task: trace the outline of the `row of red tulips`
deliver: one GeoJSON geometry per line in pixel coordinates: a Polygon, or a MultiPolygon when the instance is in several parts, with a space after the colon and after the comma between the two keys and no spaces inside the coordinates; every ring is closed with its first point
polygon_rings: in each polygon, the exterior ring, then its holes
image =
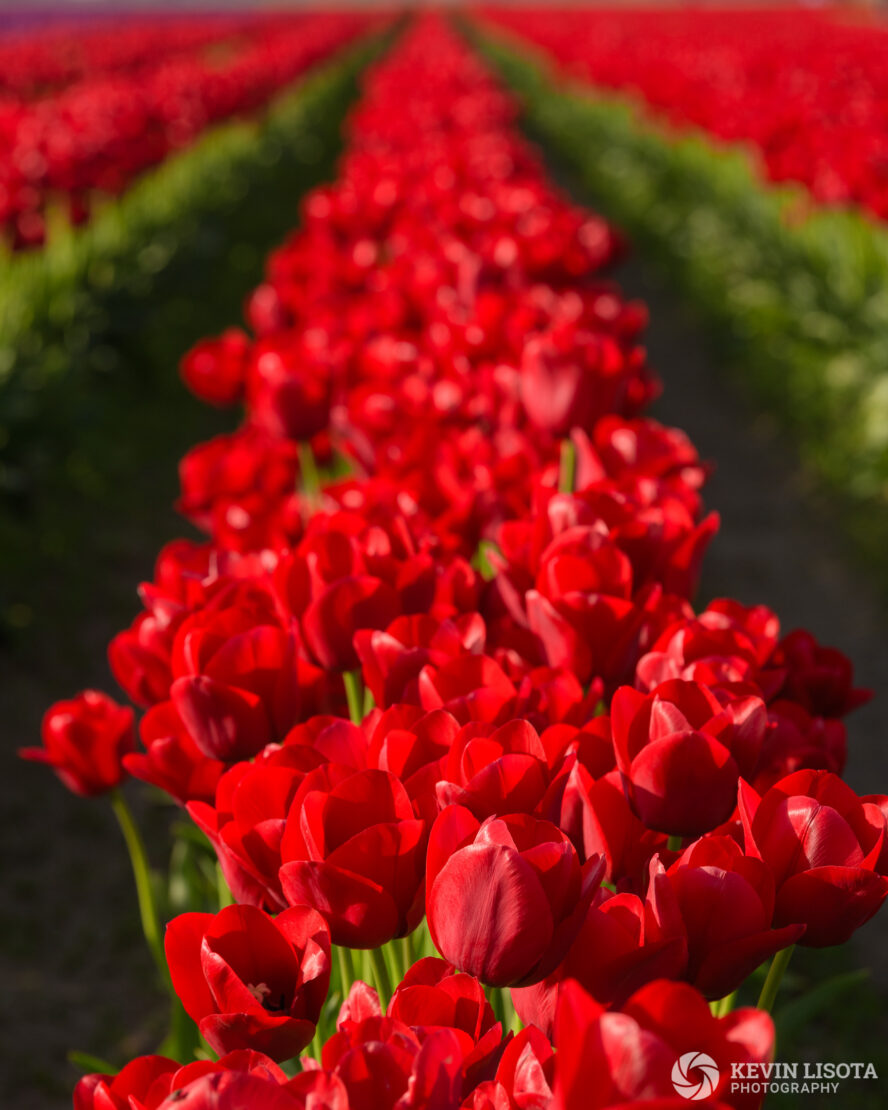
{"type": "Polygon", "coordinates": [[[850,16],[847,9],[732,10],[604,9],[573,9],[553,15],[551,8],[532,10],[498,8],[484,14],[539,44],[578,77],[639,97],[660,117],[680,127],[694,124],[722,140],[750,144],[771,180],[801,182],[820,202],[858,204],[881,218],[888,218],[888,30],[860,13],[850,16]]]}
{"type": "Polygon", "coordinates": [[[36,99],[78,81],[110,73],[131,73],[154,67],[162,56],[166,61],[176,55],[195,53],[220,42],[254,34],[264,21],[255,15],[190,14],[178,16],[154,14],[146,18],[129,11],[122,20],[118,15],[113,20],[99,17],[84,24],[62,18],[48,26],[44,18],[37,27],[13,31],[0,38],[0,97],[21,100],[36,99]]]}
{"type": "MultiPolygon", "coordinates": [[[[45,241],[47,204],[63,202],[73,224],[87,220],[93,193],[118,194],[139,173],[192,143],[206,128],[220,120],[255,111],[306,69],[369,25],[368,16],[355,13],[255,17],[251,35],[230,41],[226,55],[215,58],[205,53],[162,53],[154,63],[132,70],[91,73],[54,94],[32,101],[0,100],[0,226],[5,228],[14,249],[38,246],[45,241]]],[[[174,22],[167,29],[173,47],[178,42],[174,22]]]]}
{"type": "Polygon", "coordinates": [[[309,196],[301,230],[274,254],[246,312],[253,336],[236,329],[196,347],[182,365],[187,385],[212,404],[246,403],[242,428],[193,450],[183,461],[181,510],[211,537],[168,545],[141,594],[145,611],[109,648],[114,676],[143,713],[136,752],[132,711],[93,691],[51,708],[42,747],[23,754],[49,763],[69,787],[88,796],[111,791],[132,843],[135,836],[117,789],[128,772],[170,793],[209,839],[236,905],[174,917],[165,930],[165,962],[146,884],[139,884],[147,938],[208,1047],[193,1061],[141,1056],[118,1073],[85,1076],[75,1091],[76,1110],[200,1108],[474,1108],[680,1106],[690,1096],[717,1106],[756,1107],[762,1093],[733,1087],[731,1065],[758,1066],[774,1056],[772,1005],[793,944],[838,945],[874,914],[888,893],[887,798],[859,798],[842,780],[846,713],[864,700],[845,657],[801,631],[784,636],[772,611],[723,598],[696,613],[689,600],[717,519],[701,509],[706,469],[684,434],[637,415],[659,388],[640,342],[646,314],[601,273],[621,252],[614,230],[559,195],[512,125],[516,106],[441,22],[428,18],[368,78],[338,182],[309,196]],[[758,1008],[734,1009],[734,991],[771,958],[758,1008]],[[331,980],[337,985],[335,1032],[324,1028],[331,980]],[[379,991],[354,979],[362,949],[379,991]],[[688,1067],[703,1052],[718,1070],[688,1067]]]}

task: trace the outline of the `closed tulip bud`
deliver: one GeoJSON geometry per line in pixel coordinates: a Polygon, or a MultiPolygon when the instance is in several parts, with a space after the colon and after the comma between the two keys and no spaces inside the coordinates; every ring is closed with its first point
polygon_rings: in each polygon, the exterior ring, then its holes
{"type": "Polygon", "coordinates": [[[582,867],[570,840],[553,824],[522,814],[488,819],[481,824],[468,809],[451,805],[440,814],[432,830],[428,848],[426,910],[431,934],[440,953],[454,966],[495,987],[537,982],[560,963],[580,927],[603,872],[603,862],[597,857],[582,867]]]}
{"type": "Polygon", "coordinates": [[[621,687],[613,697],[611,714],[617,763],[636,813],[649,828],[672,835],[699,836],[725,822],[735,809],[740,772],[752,775],[761,747],[767,720],[763,701],[755,696],[732,698],[724,706],[708,688],[692,681],[670,680],[646,695],[629,687],[621,687]]]}

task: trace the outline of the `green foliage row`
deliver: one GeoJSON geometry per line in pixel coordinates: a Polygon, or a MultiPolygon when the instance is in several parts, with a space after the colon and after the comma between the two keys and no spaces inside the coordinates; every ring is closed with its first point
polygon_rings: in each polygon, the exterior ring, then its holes
{"type": "Polygon", "coordinates": [[[553,77],[542,57],[498,37],[481,40],[485,51],[523,100],[529,128],[565,161],[603,212],[626,230],[639,246],[660,258],[703,316],[717,325],[721,356],[741,371],[745,383],[794,435],[807,462],[852,506],[858,538],[881,546],[888,524],[888,229],[858,211],[818,208],[802,188],[764,185],[752,151],[719,144],[698,132],[673,132],[657,124],[634,102],[553,77]],[[875,507],[886,522],[881,530],[869,511],[875,507]]]}
{"type": "Polygon", "coordinates": [[[150,572],[150,557],[160,538],[187,530],[168,508],[176,492],[175,469],[179,457],[197,442],[230,427],[236,416],[200,405],[181,385],[176,368],[184,352],[202,336],[216,334],[241,319],[243,300],[261,279],[265,256],[298,222],[298,202],[308,189],[332,175],[345,112],[357,94],[356,77],[388,40],[375,36],[337,55],[276,101],[262,120],[227,124],[207,134],[197,145],[144,177],[85,228],[35,254],[12,259],[0,276],[0,637],[12,637],[21,652],[51,630],[78,629],[92,611],[96,593],[118,622],[132,616],[132,581],[150,572]],[[128,570],[118,597],[114,570],[127,564],[128,570]]]}

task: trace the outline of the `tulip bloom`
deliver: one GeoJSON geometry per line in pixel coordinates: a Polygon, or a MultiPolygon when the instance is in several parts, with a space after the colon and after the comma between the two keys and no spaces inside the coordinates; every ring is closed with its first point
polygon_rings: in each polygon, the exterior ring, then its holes
{"type": "Polygon", "coordinates": [[[699,1091],[702,1082],[709,1106],[728,1106],[749,1110],[760,1105],[764,1096],[732,1091],[732,1065],[766,1063],[774,1057],[774,1026],[769,1014],[750,1008],[737,1010],[720,1019],[713,1016],[704,998],[688,985],[659,979],[638,991],[617,1011],[606,1011],[574,982],[566,982],[559,997],[555,1028],[556,1062],[553,1110],[602,1110],[628,1103],[640,1107],[648,1100],[669,1109],[687,1104],[677,1094],[674,1069],[685,1053],[705,1054],[715,1061],[718,1072],[707,1075],[691,1070],[687,1077],[689,1089],[699,1091]]]}
{"type": "Polygon", "coordinates": [[[73,1110],[131,1110],[131,1106],[142,1107],[150,1094],[158,1091],[162,1099],[171,1089],[172,1078],[181,1066],[176,1061],[159,1055],[139,1057],[129,1062],[115,1076],[97,1073],[83,1076],[78,1082],[73,1092],[73,1110]]]}
{"type": "Polygon", "coordinates": [[[277,1080],[260,1075],[238,1071],[212,1072],[200,1077],[185,1086],[177,1089],[159,1106],[159,1110],[242,1110],[246,1107],[260,1107],[264,1110],[301,1110],[302,1104],[277,1080]]]}
{"type": "Polygon", "coordinates": [[[512,1038],[505,1047],[494,1079],[481,1082],[472,1094],[472,1101],[466,1100],[462,1105],[467,1110],[508,1110],[512,1107],[533,1109],[551,1106],[555,1067],[555,1054],[549,1038],[533,1025],[529,1025],[512,1038]]]}
{"type": "Polygon", "coordinates": [[[767,720],[763,701],[755,696],[731,698],[724,707],[710,690],[698,683],[670,680],[646,695],[629,687],[621,687],[613,697],[611,712],[616,759],[630,798],[639,817],[650,828],[673,835],[699,836],[727,820],[736,805],[738,781],[741,771],[751,777],[762,743],[767,720]]]}
{"type": "Polygon", "coordinates": [[[291,360],[290,353],[270,347],[259,354],[247,377],[248,400],[254,425],[273,436],[308,441],[325,428],[329,422],[332,382],[324,370],[291,360]]]}
{"type": "Polygon", "coordinates": [[[170,921],[166,931],[165,949],[174,989],[205,1038],[218,1053],[247,1048],[258,1050],[279,1061],[293,1057],[311,1041],[328,990],[330,971],[330,937],[326,923],[316,911],[304,906],[294,907],[272,918],[256,907],[232,905],[215,914],[186,913],[170,921]]]}
{"type": "Polygon", "coordinates": [[[539,734],[527,721],[514,720],[497,728],[479,723],[464,726],[453,739],[444,769],[437,785],[437,795],[440,809],[453,803],[468,808],[480,821],[489,816],[522,812],[531,813],[539,805],[550,779],[547,753],[539,734]]]}
{"type": "Polygon", "coordinates": [[[252,757],[273,740],[280,740],[297,720],[300,707],[300,675],[306,665],[298,656],[298,638],[273,625],[252,624],[248,611],[228,610],[193,618],[182,628],[177,643],[177,655],[184,673],[171,684],[170,699],[194,744],[209,758],[229,762],[252,757]]]}
{"type": "Polygon", "coordinates": [[[801,921],[807,926],[800,943],[814,948],[842,944],[875,914],[888,895],[888,853],[886,849],[886,798],[861,799],[839,778],[830,772],[803,770],[780,780],[760,798],[748,784],[741,784],[740,805],[747,854],[766,862],[776,881],[775,926],[801,921]]]}
{"type": "Polygon", "coordinates": [[[689,846],[667,871],[652,867],[650,896],[662,914],[678,912],[687,940],[688,965],[685,977],[706,997],[714,1000],[730,994],[759,966],[781,949],[797,943],[805,930],[804,924],[789,924],[779,929],[771,929],[775,897],[774,880],[767,865],[760,860],[743,854],[737,842],[726,836],[706,836],[689,846]]]}
{"type": "Polygon", "coordinates": [[[216,1092],[221,1087],[225,1090],[230,1080],[208,1083],[206,1077],[228,1073],[253,1076],[269,1081],[269,1088],[286,1082],[287,1076],[270,1058],[258,1052],[240,1050],[224,1055],[218,1060],[200,1060],[181,1066],[176,1061],[160,1056],[143,1056],[131,1061],[115,1076],[96,1074],[84,1076],[74,1090],[74,1110],[154,1110],[159,1106],[182,1106],[184,1098],[183,1091],[187,1090],[190,1101],[184,1104],[196,1107],[208,1105],[218,1110],[218,1102],[199,1102],[207,1091],[216,1092]]]}
{"type": "Polygon", "coordinates": [[[389,1003],[387,1015],[412,1027],[422,1037],[422,1031],[432,1028],[446,1028],[456,1030],[464,1044],[463,1071],[465,1076],[464,1093],[482,1080],[492,1078],[503,1048],[501,1024],[497,1020],[480,982],[473,976],[458,972],[445,961],[435,957],[428,957],[418,961],[408,970],[389,1003]]]}
{"type": "Polygon", "coordinates": [[[68,789],[81,796],[94,796],[107,792],[121,783],[127,776],[123,761],[124,756],[133,751],[135,744],[133,711],[100,692],[88,689],[72,699],[55,703],[45,714],[42,725],[43,748],[21,748],[19,754],[22,758],[50,766],[68,789]]]}
{"type": "Polygon", "coordinates": [[[582,867],[568,838],[552,824],[521,814],[479,821],[463,806],[450,806],[435,820],[428,849],[426,909],[431,935],[440,953],[453,965],[496,987],[535,982],[547,975],[560,962],[576,934],[603,873],[603,862],[597,857],[582,867]]]}
{"type": "Polygon", "coordinates": [[[851,661],[839,650],[820,645],[808,631],[797,629],[783,638],[776,650],[773,662],[784,671],[785,680],[781,693],[782,697],[796,702],[813,715],[824,717],[840,717],[867,703],[872,698],[872,691],[854,687],[854,670],[851,661]]]}
{"type": "Polygon", "coordinates": [[[358,948],[375,948],[411,931],[422,918],[422,880],[427,831],[425,822],[417,818],[404,786],[390,773],[373,769],[352,774],[330,788],[313,788],[317,773],[307,778],[293,804],[281,842],[280,882],[288,903],[314,906],[327,918],[334,944],[358,948]]]}
{"type": "Polygon", "coordinates": [[[184,382],[194,395],[206,402],[218,406],[225,406],[237,403],[243,392],[250,349],[250,342],[247,336],[237,328],[229,328],[217,339],[202,340],[186,354],[181,363],[181,374],[184,382]]]}
{"type": "Polygon", "coordinates": [[[380,1015],[377,997],[364,984],[356,983],[340,1013],[336,1032],[323,1046],[321,1057],[322,1071],[306,1071],[287,1086],[296,1093],[307,1095],[306,1106],[348,1107],[352,1110],[388,1110],[429,1107],[451,1108],[458,1105],[463,1084],[463,1054],[469,1038],[454,1028],[438,1027],[414,1030],[397,1018],[380,1015]],[[328,1102],[310,1097],[320,1083],[325,1093],[335,1090],[337,1097],[328,1102]]]}

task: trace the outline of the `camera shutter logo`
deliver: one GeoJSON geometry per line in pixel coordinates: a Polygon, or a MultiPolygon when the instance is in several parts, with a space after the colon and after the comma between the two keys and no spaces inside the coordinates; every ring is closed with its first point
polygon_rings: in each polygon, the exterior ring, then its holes
{"type": "Polygon", "coordinates": [[[682,1097],[689,1100],[701,1100],[711,1097],[717,1088],[720,1076],[719,1069],[714,1059],[705,1053],[692,1051],[683,1054],[677,1059],[672,1069],[671,1078],[676,1091],[682,1097]]]}

